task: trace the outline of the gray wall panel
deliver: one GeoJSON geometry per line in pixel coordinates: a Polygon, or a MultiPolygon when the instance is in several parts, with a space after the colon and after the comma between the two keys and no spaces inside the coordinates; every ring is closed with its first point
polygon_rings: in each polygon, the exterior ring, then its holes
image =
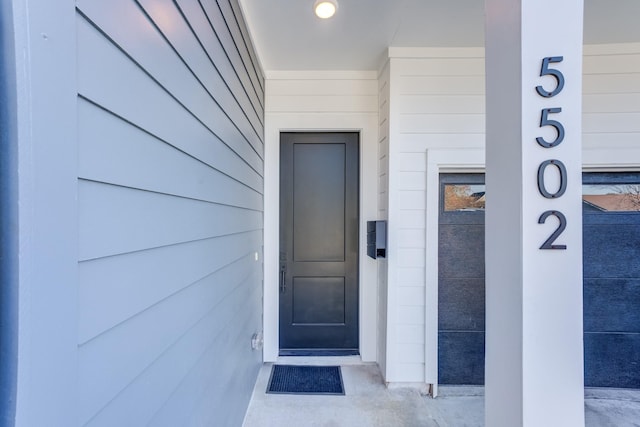
{"type": "Polygon", "coordinates": [[[229,0],[215,0],[223,16],[230,34],[232,37],[237,50],[241,57],[245,68],[252,81],[253,84],[259,94],[264,91],[264,80],[261,74],[258,70],[258,64],[254,63],[252,56],[249,51],[248,44],[250,46],[248,34],[239,23],[229,0]]]}
{"type": "Polygon", "coordinates": [[[241,17],[227,2],[220,8],[215,1],[181,0],[118,0],[103,2],[77,1],[78,62],[79,205],[79,420],[82,425],[199,425],[208,424],[241,425],[260,364],[260,353],[250,349],[251,336],[262,329],[262,252],[264,83],[241,17]]]}
{"type": "MultiPolygon", "coordinates": [[[[140,97],[133,75],[138,74],[138,79],[150,80],[154,87],[162,91],[203,125],[260,173],[262,169],[262,158],[261,141],[256,134],[246,130],[244,134],[238,125],[230,119],[224,108],[231,108],[234,104],[225,105],[217,102],[190,70],[173,48],[150,22],[139,8],[125,8],[126,0],[118,0],[111,3],[95,2],[91,5],[104,5],[95,11],[99,19],[94,24],[82,17],[78,23],[79,59],[78,64],[80,93],[84,94],[84,89],[97,89],[91,83],[98,77],[115,86],[128,82],[128,89],[140,97]],[[112,34],[115,39],[107,40],[100,33],[112,28],[124,28],[125,23],[139,29],[132,34],[125,31],[112,34]],[[114,17],[105,12],[115,6],[122,7],[114,17]],[[142,38],[148,39],[148,45],[130,41],[131,36],[137,41],[142,38]],[[139,15],[128,21],[122,18],[126,13],[139,15]]],[[[103,87],[102,94],[113,103],[118,102],[116,93],[109,91],[109,86],[103,87]]],[[[88,19],[97,19],[92,14],[88,19]]],[[[88,98],[95,100],[89,93],[88,98]]]]}
{"type": "MultiPolygon", "coordinates": [[[[131,318],[135,315],[186,288],[217,274],[218,270],[225,268],[248,256],[247,249],[261,245],[261,230],[213,238],[120,255],[107,257],[79,263],[79,343],[84,343],[104,332],[131,318]]],[[[235,274],[242,274],[241,269],[235,274]]]]}
{"type": "Polygon", "coordinates": [[[214,62],[215,67],[222,76],[247,115],[253,120],[255,118],[260,124],[264,123],[263,117],[264,113],[263,105],[252,86],[249,78],[240,67],[236,68],[231,61],[235,51],[234,46],[230,46],[228,41],[225,45],[223,39],[211,24],[206,15],[202,14],[203,8],[198,0],[180,0],[177,5],[188,20],[192,30],[199,40],[211,60],[227,56],[230,60],[214,62]]]}
{"type": "Polygon", "coordinates": [[[142,189],[159,193],[184,197],[253,210],[262,210],[263,203],[261,180],[253,179],[253,175],[232,177],[206,163],[122,120],[86,101],[80,99],[78,107],[80,120],[79,127],[81,142],[79,149],[80,166],[79,177],[83,179],[142,189]]]}

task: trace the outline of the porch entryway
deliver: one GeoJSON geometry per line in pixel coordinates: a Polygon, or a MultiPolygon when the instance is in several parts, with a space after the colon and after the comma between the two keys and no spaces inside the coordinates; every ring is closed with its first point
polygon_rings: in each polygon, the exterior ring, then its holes
{"type": "MultiPolygon", "coordinates": [[[[263,366],[259,375],[243,426],[248,427],[451,427],[484,427],[484,387],[440,386],[438,398],[434,399],[418,388],[386,387],[377,365],[361,362],[359,356],[347,357],[329,357],[315,358],[281,357],[277,363],[288,364],[340,365],[345,387],[345,396],[265,394],[272,364],[268,363],[263,366]]],[[[586,427],[634,427],[640,418],[640,390],[620,390],[586,389],[585,396],[586,427]]]]}

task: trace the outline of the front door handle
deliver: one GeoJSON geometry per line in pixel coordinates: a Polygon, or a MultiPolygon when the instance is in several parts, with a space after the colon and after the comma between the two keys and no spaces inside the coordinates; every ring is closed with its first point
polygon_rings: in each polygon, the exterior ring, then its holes
{"type": "Polygon", "coordinates": [[[280,268],[280,282],[279,284],[280,288],[280,292],[283,293],[286,291],[286,265],[282,264],[280,268]]]}

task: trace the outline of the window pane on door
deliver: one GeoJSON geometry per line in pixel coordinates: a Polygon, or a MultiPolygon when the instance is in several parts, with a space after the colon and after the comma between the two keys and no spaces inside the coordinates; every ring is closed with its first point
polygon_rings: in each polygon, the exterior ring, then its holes
{"type": "Polygon", "coordinates": [[[583,185],[583,201],[591,207],[603,212],[627,212],[640,211],[640,183],[638,184],[595,184],[583,185]]]}
{"type": "Polygon", "coordinates": [[[485,210],[485,185],[477,184],[446,184],[444,187],[444,211],[470,211],[485,210]]]}

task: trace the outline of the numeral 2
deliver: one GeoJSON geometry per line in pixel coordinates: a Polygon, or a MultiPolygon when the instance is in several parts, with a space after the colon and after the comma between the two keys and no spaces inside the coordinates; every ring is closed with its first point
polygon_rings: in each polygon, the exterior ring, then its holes
{"type": "Polygon", "coordinates": [[[541,249],[565,250],[567,248],[566,245],[557,245],[553,244],[556,240],[562,233],[565,229],[567,224],[566,218],[561,212],[557,211],[545,211],[540,217],[538,221],[539,224],[544,224],[549,216],[555,216],[559,221],[559,226],[543,244],[540,248],[541,249]]]}

